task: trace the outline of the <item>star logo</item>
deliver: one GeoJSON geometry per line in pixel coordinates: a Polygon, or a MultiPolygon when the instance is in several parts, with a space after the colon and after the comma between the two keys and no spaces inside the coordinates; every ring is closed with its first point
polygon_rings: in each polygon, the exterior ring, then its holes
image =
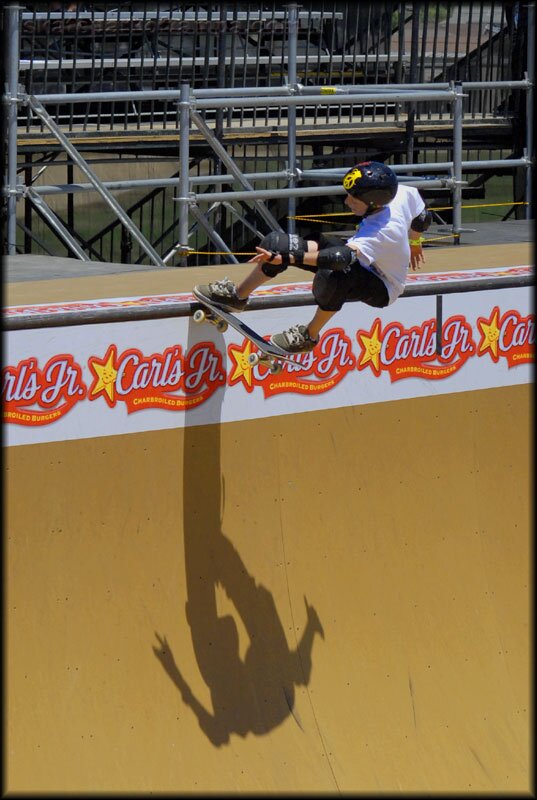
{"type": "Polygon", "coordinates": [[[110,407],[115,406],[115,383],[117,375],[117,371],[115,367],[117,355],[116,345],[110,345],[103,360],[93,357],[89,359],[89,365],[95,376],[95,379],[89,393],[90,400],[102,394],[110,407]]]}
{"type": "Polygon", "coordinates": [[[498,344],[500,333],[498,322],[499,309],[497,307],[493,309],[492,319],[479,318],[478,322],[482,335],[482,339],[480,344],[479,355],[490,348],[494,360],[498,360],[498,344]]]}
{"type": "Polygon", "coordinates": [[[380,355],[382,344],[379,337],[380,329],[380,323],[377,319],[373,331],[366,334],[359,331],[357,335],[362,347],[362,357],[357,368],[360,369],[370,363],[376,372],[380,373],[380,355]]]}
{"type": "Polygon", "coordinates": [[[229,345],[228,350],[229,355],[233,363],[233,371],[229,378],[229,386],[241,381],[248,391],[252,391],[253,383],[252,368],[248,361],[248,359],[252,352],[252,343],[247,339],[245,339],[242,347],[229,345]]]}

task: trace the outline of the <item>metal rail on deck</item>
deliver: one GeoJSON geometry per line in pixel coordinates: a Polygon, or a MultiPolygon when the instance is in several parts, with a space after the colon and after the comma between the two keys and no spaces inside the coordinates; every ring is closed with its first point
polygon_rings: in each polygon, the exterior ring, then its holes
{"type": "MultiPolygon", "coordinates": [[[[196,300],[171,302],[162,305],[137,307],[133,306],[113,308],[84,309],[44,314],[31,313],[26,315],[9,316],[3,315],[3,331],[11,331],[123,322],[191,316],[201,306],[196,300]]],[[[407,285],[400,298],[427,296],[441,296],[449,294],[523,287],[535,285],[535,276],[531,274],[449,282],[438,284],[407,285]]],[[[302,294],[272,297],[264,296],[253,296],[244,312],[280,308],[312,306],[317,304],[310,291],[302,294]]]]}

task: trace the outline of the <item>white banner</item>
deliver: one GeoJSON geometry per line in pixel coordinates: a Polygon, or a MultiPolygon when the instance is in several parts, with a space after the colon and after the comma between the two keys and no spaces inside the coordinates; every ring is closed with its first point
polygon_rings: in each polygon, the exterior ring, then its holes
{"type": "MultiPolygon", "coordinates": [[[[191,317],[16,331],[6,333],[3,384],[4,443],[14,445],[68,440],[268,417],[272,416],[526,383],[531,381],[534,356],[534,316],[530,309],[530,288],[518,288],[443,295],[442,352],[437,354],[436,297],[402,298],[386,309],[375,309],[360,303],[347,303],[324,330],[315,352],[296,356],[295,364],[285,364],[282,373],[274,377],[263,364],[250,368],[246,357],[255,347],[231,328],[223,335],[211,324],[196,325],[191,317]]],[[[300,307],[243,312],[246,323],[265,337],[299,323],[307,323],[315,307],[300,307]]],[[[99,304],[150,302],[151,298],[94,301],[99,304]]],[[[62,312],[73,303],[45,306],[62,312]]],[[[273,294],[289,290],[284,287],[271,287],[273,294]]]]}

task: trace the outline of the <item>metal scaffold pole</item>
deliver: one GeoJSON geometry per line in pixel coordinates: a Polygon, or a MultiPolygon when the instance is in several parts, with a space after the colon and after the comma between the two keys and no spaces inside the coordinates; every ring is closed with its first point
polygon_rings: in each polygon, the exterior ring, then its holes
{"type": "MultiPolygon", "coordinates": [[[[532,164],[534,155],[533,148],[533,129],[534,90],[535,70],[535,4],[531,1],[528,5],[528,32],[527,55],[527,70],[526,77],[529,84],[526,100],[526,151],[525,155],[530,165],[532,164]]],[[[533,210],[532,206],[533,198],[533,189],[532,185],[533,171],[531,165],[526,171],[526,218],[529,219],[533,218],[533,210]]]]}
{"type": "Polygon", "coordinates": [[[187,81],[181,84],[179,107],[179,184],[177,201],[179,205],[179,244],[178,251],[180,255],[179,266],[187,266],[186,255],[189,249],[188,243],[189,201],[189,140],[190,118],[190,85],[187,81]]]}
{"type": "Polygon", "coordinates": [[[85,160],[58,127],[42,105],[35,97],[29,96],[27,100],[29,106],[32,111],[50,131],[73,161],[83,173],[130,233],[154,264],[161,267],[166,266],[159,255],[142,233],[131,220],[129,216],[102,182],[90,168],[85,160]]]}
{"type": "Polygon", "coordinates": [[[454,84],[455,94],[453,102],[453,177],[454,181],[453,190],[453,212],[452,231],[454,238],[454,244],[460,244],[459,236],[461,232],[462,210],[461,212],[462,200],[462,131],[463,109],[462,104],[463,100],[462,85],[459,81],[454,84]]]}
{"type": "Polygon", "coordinates": [[[214,135],[197,110],[191,110],[191,119],[211,147],[219,156],[223,163],[234,177],[241,185],[245,189],[252,192],[253,204],[271,230],[277,230],[282,231],[282,228],[269,210],[259,199],[254,199],[253,187],[236,165],[234,161],[214,135]]]}
{"type": "Polygon", "coordinates": [[[16,254],[16,219],[17,187],[17,115],[19,68],[19,45],[20,7],[16,4],[6,6],[6,39],[7,43],[6,58],[7,98],[8,103],[7,118],[7,251],[10,256],[16,254]]]}
{"type": "MultiPolygon", "coordinates": [[[[297,68],[298,20],[298,8],[296,3],[290,3],[288,7],[288,83],[291,91],[297,91],[297,68]]],[[[289,106],[288,111],[288,165],[289,177],[288,184],[289,188],[295,188],[297,183],[296,135],[297,137],[296,106],[289,106]]],[[[294,234],[296,230],[295,218],[296,214],[296,198],[293,196],[288,198],[288,233],[294,234]]]]}

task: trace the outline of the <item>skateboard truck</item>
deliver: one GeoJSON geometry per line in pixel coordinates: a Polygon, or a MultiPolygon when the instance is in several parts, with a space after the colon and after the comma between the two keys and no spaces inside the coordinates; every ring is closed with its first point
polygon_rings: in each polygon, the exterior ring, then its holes
{"type": "Polygon", "coordinates": [[[277,358],[269,355],[260,355],[257,351],[249,355],[247,360],[251,367],[257,366],[259,363],[266,364],[269,368],[270,372],[275,375],[281,373],[283,366],[277,358]]]}
{"type": "MultiPolygon", "coordinates": [[[[220,333],[226,332],[229,326],[227,321],[218,317],[218,315],[208,309],[197,309],[193,315],[193,320],[196,324],[200,324],[206,322],[213,324],[220,333]]],[[[247,360],[250,367],[256,367],[259,363],[266,364],[269,368],[270,372],[275,375],[280,373],[283,368],[282,364],[275,357],[268,354],[259,354],[259,352],[253,352],[248,355],[247,360]]]]}
{"type": "Polygon", "coordinates": [[[228,328],[228,323],[224,319],[218,318],[216,314],[208,310],[198,309],[193,313],[193,321],[198,324],[200,324],[206,321],[209,322],[215,326],[219,332],[224,333],[228,328]]]}

